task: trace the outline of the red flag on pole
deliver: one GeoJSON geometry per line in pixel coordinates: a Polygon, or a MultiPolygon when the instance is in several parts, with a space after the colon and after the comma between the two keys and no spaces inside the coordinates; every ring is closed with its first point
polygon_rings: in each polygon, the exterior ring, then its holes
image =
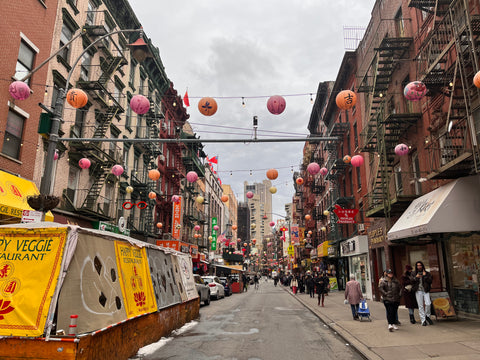
{"type": "Polygon", "coordinates": [[[185,94],[183,99],[185,106],[189,107],[190,106],[188,94],[188,89],[185,93],[185,94]]]}
{"type": "Polygon", "coordinates": [[[207,158],[207,161],[210,163],[218,164],[218,156],[215,156],[211,158],[207,158]]]}

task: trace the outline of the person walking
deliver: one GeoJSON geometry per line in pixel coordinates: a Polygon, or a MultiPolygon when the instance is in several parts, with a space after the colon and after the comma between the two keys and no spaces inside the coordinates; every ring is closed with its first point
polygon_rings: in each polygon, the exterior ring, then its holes
{"type": "Polygon", "coordinates": [[[388,329],[391,333],[394,330],[399,330],[396,324],[398,316],[398,308],[402,292],[401,286],[398,280],[395,278],[392,270],[388,269],[386,272],[387,276],[387,280],[381,282],[379,289],[383,297],[384,306],[385,306],[387,314],[388,329]]]}
{"type": "Polygon", "coordinates": [[[291,285],[293,294],[296,294],[297,293],[298,285],[298,281],[296,277],[294,277],[291,282],[291,285]]]}
{"type": "Polygon", "coordinates": [[[405,304],[405,306],[408,310],[411,324],[415,324],[416,323],[414,315],[414,309],[418,307],[415,295],[413,288],[414,283],[411,277],[411,273],[413,269],[411,265],[407,264],[405,267],[405,271],[400,280],[401,282],[405,304]]]}
{"type": "Polygon", "coordinates": [[[255,290],[258,290],[259,288],[259,278],[257,274],[255,274],[254,277],[254,282],[255,290]]]}
{"type": "Polygon", "coordinates": [[[330,287],[329,280],[329,279],[324,272],[320,273],[320,274],[316,283],[317,287],[318,301],[318,306],[320,306],[324,307],[324,301],[325,295],[328,291],[330,287]]]}
{"type": "Polygon", "coordinates": [[[350,304],[353,317],[354,320],[359,320],[358,312],[359,308],[360,301],[363,300],[363,295],[361,290],[360,283],[355,279],[355,275],[351,273],[350,277],[350,281],[347,282],[345,290],[345,300],[350,304]]]}
{"type": "Polygon", "coordinates": [[[433,279],[431,274],[426,270],[424,265],[422,261],[417,261],[415,265],[415,270],[412,272],[411,277],[413,284],[412,290],[414,291],[419,310],[420,317],[422,326],[433,325],[433,321],[430,319],[431,313],[431,303],[430,294],[431,286],[433,279]]]}
{"type": "Polygon", "coordinates": [[[243,290],[243,291],[247,292],[248,290],[248,280],[246,275],[244,274],[242,274],[243,290]]]}
{"type": "Polygon", "coordinates": [[[308,274],[307,277],[306,281],[307,291],[311,298],[314,298],[315,296],[315,286],[314,281],[312,275],[308,274]]]}

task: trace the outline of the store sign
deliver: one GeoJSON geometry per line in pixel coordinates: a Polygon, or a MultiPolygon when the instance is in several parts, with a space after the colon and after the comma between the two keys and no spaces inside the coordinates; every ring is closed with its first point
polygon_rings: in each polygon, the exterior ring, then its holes
{"type": "Polygon", "coordinates": [[[97,222],[92,222],[93,228],[98,229],[104,231],[112,232],[114,233],[126,235],[126,236],[130,236],[130,229],[125,229],[124,227],[123,231],[117,226],[106,222],[101,221],[97,222]]]}
{"type": "Polygon", "coordinates": [[[181,238],[182,218],[182,203],[183,199],[180,195],[178,202],[173,202],[172,227],[172,238],[176,239],[180,239],[181,238]]]}
{"type": "Polygon", "coordinates": [[[327,249],[327,253],[329,257],[334,257],[336,254],[336,247],[334,246],[328,246],[327,249]]]}
{"type": "Polygon", "coordinates": [[[376,247],[381,246],[387,241],[387,236],[386,225],[384,220],[376,220],[372,226],[368,228],[367,234],[370,246],[376,247]]]}
{"type": "Polygon", "coordinates": [[[293,245],[289,245],[288,248],[288,255],[289,255],[293,256],[294,254],[294,249],[293,245]]]}
{"type": "Polygon", "coordinates": [[[212,219],[212,235],[211,250],[214,251],[217,249],[217,230],[214,229],[214,228],[217,224],[217,219],[218,218],[214,217],[212,219]]]}
{"type": "Polygon", "coordinates": [[[354,254],[358,252],[358,243],[357,239],[352,239],[350,240],[344,241],[340,246],[341,256],[348,256],[354,254]]]}
{"type": "Polygon", "coordinates": [[[291,240],[293,244],[298,244],[300,243],[299,236],[299,229],[298,224],[295,224],[291,226],[291,240]]]}
{"type": "Polygon", "coordinates": [[[335,205],[336,207],[333,211],[337,216],[338,218],[337,223],[342,224],[355,224],[356,222],[354,218],[360,210],[356,209],[344,209],[337,205],[335,205]]]}
{"type": "Polygon", "coordinates": [[[29,210],[23,210],[22,214],[21,223],[30,223],[41,222],[42,218],[43,212],[39,211],[29,210]]]}

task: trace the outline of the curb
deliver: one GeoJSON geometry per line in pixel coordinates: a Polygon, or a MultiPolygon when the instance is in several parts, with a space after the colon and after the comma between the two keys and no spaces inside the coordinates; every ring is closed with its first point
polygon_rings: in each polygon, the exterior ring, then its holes
{"type": "Polygon", "coordinates": [[[290,291],[286,288],[282,286],[283,289],[305,307],[313,314],[318,318],[327,326],[333,331],[335,332],[347,343],[358,353],[364,358],[368,360],[384,360],[379,355],[372,351],[364,344],[355,338],[350,332],[334,322],[334,321],[327,316],[317,312],[313,309],[305,302],[295,295],[290,291]]]}

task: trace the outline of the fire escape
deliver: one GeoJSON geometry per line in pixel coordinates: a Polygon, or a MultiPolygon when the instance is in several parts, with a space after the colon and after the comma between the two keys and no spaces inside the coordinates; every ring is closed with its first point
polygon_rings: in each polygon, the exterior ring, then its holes
{"type": "Polygon", "coordinates": [[[426,147],[431,170],[426,179],[451,179],[480,172],[480,156],[478,144],[480,131],[480,90],[473,85],[473,77],[479,70],[479,58],[480,14],[472,12],[468,5],[473,3],[464,0],[444,1],[412,1],[408,5],[432,13],[429,24],[432,28],[423,41],[417,55],[418,73],[420,77],[435,98],[436,109],[432,109],[434,115],[431,121],[431,138],[426,147]]]}
{"type": "Polygon", "coordinates": [[[370,182],[367,204],[367,217],[390,217],[392,212],[399,213],[403,211],[413,199],[396,194],[392,196],[390,187],[393,170],[393,164],[395,156],[394,149],[403,134],[422,117],[420,113],[407,112],[399,113],[397,109],[391,109],[388,102],[395,96],[394,91],[389,95],[389,90],[392,80],[392,76],[398,64],[408,56],[409,49],[413,41],[412,37],[404,37],[402,33],[397,37],[388,37],[388,31],[383,36],[374,51],[373,58],[360,84],[358,91],[366,93],[366,113],[367,123],[361,131],[362,151],[370,153],[370,182]]]}

